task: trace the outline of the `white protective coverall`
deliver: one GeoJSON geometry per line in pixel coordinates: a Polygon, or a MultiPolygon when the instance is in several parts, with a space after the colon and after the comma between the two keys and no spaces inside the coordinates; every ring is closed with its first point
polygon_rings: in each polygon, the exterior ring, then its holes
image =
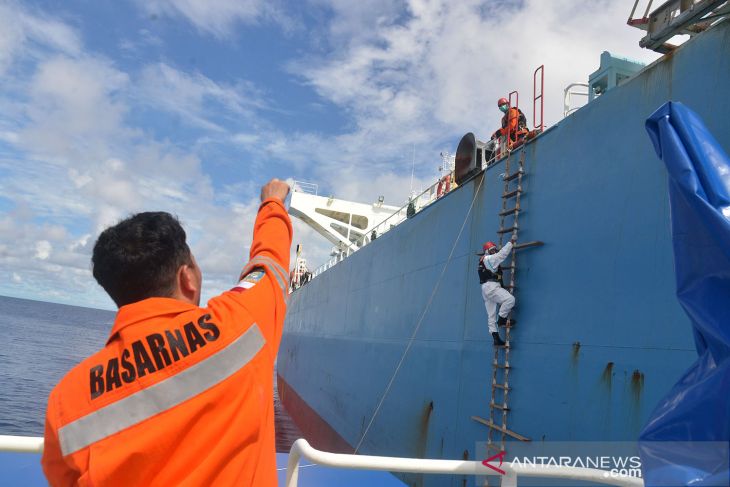
{"type": "MultiPolygon", "coordinates": [[[[499,282],[489,281],[481,285],[482,293],[488,317],[489,333],[498,332],[496,306],[500,305],[499,316],[506,318],[509,314],[515,303],[515,297],[501,287],[499,282]]],[[[487,270],[496,273],[498,267],[509,255],[513,246],[511,241],[502,247],[500,251],[491,255],[485,254],[481,259],[487,270]]]]}

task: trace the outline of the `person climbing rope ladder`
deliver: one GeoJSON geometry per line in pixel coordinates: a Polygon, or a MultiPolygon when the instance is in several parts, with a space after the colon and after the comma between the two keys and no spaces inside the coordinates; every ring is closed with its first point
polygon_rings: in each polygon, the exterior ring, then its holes
{"type": "MultiPolygon", "coordinates": [[[[478,271],[482,293],[488,317],[488,326],[495,346],[504,346],[505,342],[500,338],[498,327],[506,325],[507,319],[515,303],[515,297],[502,287],[502,270],[500,264],[509,256],[517,237],[513,235],[512,239],[497,252],[497,245],[490,241],[485,243],[479,260],[478,271]],[[499,304],[499,317],[497,320],[497,308],[499,304]]],[[[515,324],[516,320],[510,319],[511,324],[515,324]]]]}

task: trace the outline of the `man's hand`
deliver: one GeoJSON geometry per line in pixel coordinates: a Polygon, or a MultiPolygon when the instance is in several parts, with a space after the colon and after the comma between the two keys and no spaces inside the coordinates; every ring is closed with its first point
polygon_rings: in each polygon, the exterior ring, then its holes
{"type": "Polygon", "coordinates": [[[282,204],[290,191],[289,185],[285,182],[275,178],[266,183],[262,188],[260,197],[262,202],[269,198],[276,198],[282,201],[282,204]]]}
{"type": "Polygon", "coordinates": [[[517,238],[516,234],[513,234],[510,240],[510,241],[513,245],[517,242],[517,238]]]}

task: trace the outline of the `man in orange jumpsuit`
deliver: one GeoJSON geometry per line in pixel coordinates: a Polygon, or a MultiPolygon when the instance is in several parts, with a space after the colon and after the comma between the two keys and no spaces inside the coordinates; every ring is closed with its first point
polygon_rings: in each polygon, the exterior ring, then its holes
{"type": "Polygon", "coordinates": [[[261,202],[255,224],[249,263],[244,267],[237,285],[199,308],[202,274],[186,242],[186,234],[176,218],[167,213],[139,213],[103,231],[96,242],[92,259],[94,277],[120,308],[105,347],[72,369],[49,394],[42,465],[51,486],[90,485],[227,486],[276,486],[277,479],[275,459],[273,371],[285,317],[292,225],[283,203],[290,187],[275,178],[261,189],[261,202]]]}
{"type": "Polygon", "coordinates": [[[492,139],[509,136],[508,147],[511,149],[521,143],[527,135],[529,131],[527,127],[527,123],[526,118],[519,108],[514,107],[510,107],[509,102],[506,98],[500,98],[497,103],[499,110],[504,113],[501,123],[501,128],[494,132],[492,139]]]}

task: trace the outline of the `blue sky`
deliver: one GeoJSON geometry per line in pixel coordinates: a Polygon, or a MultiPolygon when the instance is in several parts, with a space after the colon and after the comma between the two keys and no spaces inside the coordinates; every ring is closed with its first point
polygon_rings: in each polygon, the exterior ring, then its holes
{"type": "MultiPolygon", "coordinates": [[[[602,50],[648,62],[657,56],[638,48],[641,32],[624,25],[632,2],[598,1],[394,1],[304,0],[290,3],[273,0],[144,0],[121,2],[0,1],[0,239],[0,294],[113,309],[113,305],[91,278],[88,258],[100,230],[133,212],[165,209],[178,215],[188,231],[190,244],[203,270],[206,298],[230,286],[246,259],[260,186],[273,176],[315,182],[323,193],[367,203],[384,194],[386,203],[402,205],[411,190],[411,158],[415,147],[415,187],[423,189],[435,180],[442,150],[454,151],[460,136],[470,131],[487,140],[500,119],[494,100],[517,88],[529,120],[533,69],[546,64],[546,121],[552,125],[562,117],[562,89],[570,82],[583,81],[595,70],[602,50]]],[[[330,246],[304,225],[295,221],[295,243],[302,243],[311,263],[324,262],[330,246]]]]}

